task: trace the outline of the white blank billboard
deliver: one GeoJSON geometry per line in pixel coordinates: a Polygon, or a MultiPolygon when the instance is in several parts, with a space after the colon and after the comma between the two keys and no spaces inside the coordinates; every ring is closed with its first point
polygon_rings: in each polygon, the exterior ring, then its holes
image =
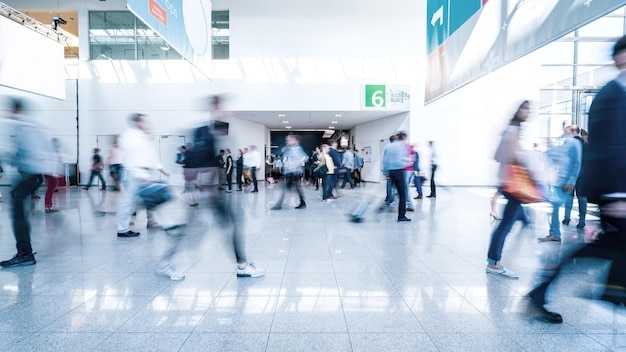
{"type": "Polygon", "coordinates": [[[65,99],[64,49],[63,44],[52,39],[3,16],[0,16],[0,85],[59,99],[65,99]]]}

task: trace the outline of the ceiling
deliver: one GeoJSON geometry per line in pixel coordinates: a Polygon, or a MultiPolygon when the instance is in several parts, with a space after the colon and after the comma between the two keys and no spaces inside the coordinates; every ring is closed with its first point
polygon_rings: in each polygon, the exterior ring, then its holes
{"type": "Polygon", "coordinates": [[[23,9],[19,9],[19,11],[32,18],[46,25],[50,26],[52,17],[56,16],[60,17],[68,23],[60,26],[61,29],[75,36],[78,36],[78,10],[41,10],[23,9]]]}
{"type": "Polygon", "coordinates": [[[235,117],[264,125],[271,129],[285,129],[298,130],[327,130],[331,129],[342,130],[350,129],[359,124],[396,115],[402,112],[396,111],[391,112],[385,111],[273,111],[231,111],[235,117]]]}
{"type": "Polygon", "coordinates": [[[42,23],[48,27],[51,27],[52,17],[58,16],[67,22],[65,25],[59,25],[58,30],[62,32],[68,39],[67,45],[65,47],[65,57],[74,57],[78,51],[78,10],[62,10],[56,9],[52,10],[32,9],[19,9],[18,11],[37,21],[42,23]]]}

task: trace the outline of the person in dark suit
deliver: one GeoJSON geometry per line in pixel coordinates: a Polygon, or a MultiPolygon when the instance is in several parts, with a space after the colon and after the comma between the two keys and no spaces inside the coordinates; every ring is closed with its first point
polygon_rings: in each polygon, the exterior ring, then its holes
{"type": "Polygon", "coordinates": [[[550,323],[562,323],[562,315],[545,309],[549,289],[557,277],[563,265],[573,263],[575,258],[584,257],[600,258],[612,262],[600,299],[619,304],[626,303],[626,157],[626,140],[623,136],[626,126],[626,35],[616,42],[613,51],[614,63],[620,71],[618,77],[606,84],[595,97],[589,111],[588,127],[589,137],[582,175],[588,200],[599,205],[603,231],[597,234],[595,238],[563,259],[556,269],[542,271],[544,281],[533,289],[528,295],[530,304],[529,308],[540,320],[550,323]]]}

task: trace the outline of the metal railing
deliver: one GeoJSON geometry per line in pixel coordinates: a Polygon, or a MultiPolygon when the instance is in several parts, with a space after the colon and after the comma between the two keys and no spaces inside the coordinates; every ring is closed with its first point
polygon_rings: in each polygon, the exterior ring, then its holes
{"type": "Polygon", "coordinates": [[[69,38],[59,31],[52,29],[50,25],[46,25],[16,10],[1,2],[0,3],[0,15],[8,18],[27,27],[39,33],[59,42],[66,43],[69,41],[69,38]]]}

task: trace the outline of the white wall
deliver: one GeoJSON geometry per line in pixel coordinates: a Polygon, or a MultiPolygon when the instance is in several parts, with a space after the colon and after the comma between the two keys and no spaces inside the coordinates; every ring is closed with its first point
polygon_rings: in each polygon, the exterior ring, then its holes
{"type": "MultiPolygon", "coordinates": [[[[418,143],[423,151],[429,140],[434,140],[439,157],[436,181],[442,185],[496,185],[497,166],[493,157],[501,133],[523,100],[539,102],[540,76],[540,64],[536,57],[531,54],[488,75],[424,107],[417,104],[412,107],[410,141],[418,143]]],[[[524,146],[530,149],[538,134],[537,111],[533,110],[529,119],[524,128],[524,146]]],[[[422,152],[422,160],[428,164],[429,153],[422,152]]]]}
{"type": "Polygon", "coordinates": [[[382,153],[381,146],[384,147],[388,141],[389,137],[399,131],[409,131],[410,113],[402,113],[390,117],[373,121],[356,126],[350,133],[354,135],[355,145],[359,150],[359,152],[363,158],[364,156],[361,148],[365,145],[371,145],[372,158],[372,162],[365,162],[362,172],[362,180],[370,182],[381,182],[382,171],[381,157],[382,153]]]}

